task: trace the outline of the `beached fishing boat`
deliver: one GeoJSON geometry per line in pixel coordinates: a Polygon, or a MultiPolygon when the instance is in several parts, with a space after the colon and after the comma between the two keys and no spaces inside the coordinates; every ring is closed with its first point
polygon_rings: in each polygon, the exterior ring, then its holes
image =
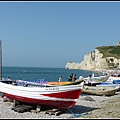
{"type": "Polygon", "coordinates": [[[107,76],[97,76],[99,77],[92,76],[92,80],[95,81],[100,81],[101,82],[102,81],[103,82],[108,80],[109,76],[105,75],[107,76]]]}
{"type": "Polygon", "coordinates": [[[102,87],[90,86],[85,86],[85,84],[83,90],[82,88],[82,93],[96,95],[103,95],[108,96],[115,95],[116,91],[117,93],[118,88],[108,87],[103,86],[105,87],[100,86],[102,87]]]}
{"type": "MultiPolygon", "coordinates": [[[[108,80],[109,76],[107,75],[105,76],[97,76],[99,77],[95,76],[92,76],[91,80],[92,79],[91,83],[93,85],[91,86],[96,86],[97,85],[102,83],[100,82],[104,82],[108,80]]],[[[88,85],[88,81],[86,80],[89,78],[84,78],[85,84],[88,85]]]]}
{"type": "MultiPolygon", "coordinates": [[[[21,84],[25,83],[23,84],[30,84],[28,85],[32,84],[36,85],[34,84],[40,84],[38,85],[42,84],[55,85],[74,85],[81,84],[84,80],[84,78],[80,79],[78,79],[73,82],[71,81],[45,81],[44,79],[40,79],[33,81],[26,80],[28,81],[24,80],[15,80],[15,83],[16,81],[18,85],[20,83],[21,84]]],[[[8,79],[7,81],[5,80],[2,82],[8,82],[8,79]]],[[[11,82],[12,84],[12,79],[11,82]]]]}
{"type": "Polygon", "coordinates": [[[107,81],[113,82],[114,80],[118,80],[118,83],[120,81],[120,77],[118,77],[110,76],[107,81]]]}
{"type": "Polygon", "coordinates": [[[118,92],[120,89],[120,80],[115,80],[111,81],[101,82],[101,84],[95,86],[102,87],[100,86],[105,87],[109,87],[118,88],[118,92]]]}
{"type": "Polygon", "coordinates": [[[5,82],[0,82],[0,90],[5,96],[14,100],[31,104],[39,105],[43,106],[41,105],[47,106],[52,108],[65,109],[73,107],[77,101],[81,93],[82,89],[83,88],[79,85],[73,85],[59,86],[44,84],[32,84],[28,82],[25,84],[24,85],[19,83],[19,84],[14,83],[10,84],[4,83],[5,82]]]}
{"type": "Polygon", "coordinates": [[[70,81],[72,82],[66,81],[61,81],[51,82],[47,82],[47,84],[52,85],[75,85],[79,84],[85,80],[83,79],[78,79],[74,82],[70,81]]]}

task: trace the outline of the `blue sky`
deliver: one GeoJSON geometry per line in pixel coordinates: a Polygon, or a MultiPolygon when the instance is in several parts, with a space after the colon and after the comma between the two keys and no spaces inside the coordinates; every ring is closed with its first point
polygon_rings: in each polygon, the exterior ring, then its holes
{"type": "Polygon", "coordinates": [[[90,52],[94,51],[95,48],[99,46],[105,46],[116,45],[120,40],[120,2],[81,2],[77,1],[77,2],[72,1],[66,2],[38,2],[40,1],[34,2],[7,2],[3,1],[5,2],[0,2],[0,39],[2,42],[2,66],[9,66],[32,67],[45,67],[64,68],[67,62],[73,62],[80,63],[84,59],[84,55],[90,52]]]}

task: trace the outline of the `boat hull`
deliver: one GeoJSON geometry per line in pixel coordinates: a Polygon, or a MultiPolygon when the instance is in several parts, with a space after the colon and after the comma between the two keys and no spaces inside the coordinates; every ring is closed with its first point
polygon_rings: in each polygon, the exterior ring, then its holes
{"type": "Polygon", "coordinates": [[[115,95],[116,91],[117,93],[118,88],[107,87],[103,86],[98,87],[88,86],[84,86],[84,89],[83,87],[82,93],[96,95],[100,95],[100,96],[104,95],[108,96],[115,95]]]}
{"type": "MultiPolygon", "coordinates": [[[[107,79],[110,77],[108,76],[101,76],[97,77],[92,77],[92,81],[91,82],[92,86],[96,86],[97,85],[102,83],[100,82],[104,82],[108,80],[107,79]]],[[[88,84],[87,78],[84,78],[85,82],[85,85],[89,85],[88,84]]]]}
{"type": "Polygon", "coordinates": [[[118,88],[118,92],[120,89],[120,80],[114,80],[111,82],[110,81],[104,82],[101,83],[101,84],[95,86],[100,87],[109,87],[118,88]]]}
{"type": "Polygon", "coordinates": [[[61,82],[57,81],[59,82],[47,82],[47,84],[52,85],[63,85],[71,83],[72,82],[63,82],[59,81],[61,82]]]}
{"type": "Polygon", "coordinates": [[[81,84],[84,80],[85,79],[80,79],[82,80],[78,79],[74,82],[64,81],[62,81],[58,82],[60,81],[54,82],[47,82],[47,84],[52,85],[74,85],[81,84]]]}
{"type": "Polygon", "coordinates": [[[0,90],[5,96],[10,98],[14,100],[15,100],[32,104],[41,105],[43,105],[54,108],[63,109],[72,108],[70,107],[74,106],[78,99],[82,91],[81,86],[75,85],[62,86],[46,87],[31,87],[17,86],[10,84],[8,84],[0,82],[0,90]]]}
{"type": "Polygon", "coordinates": [[[116,77],[110,76],[107,81],[113,82],[115,80],[120,80],[120,77],[116,77]]]}
{"type": "Polygon", "coordinates": [[[104,82],[108,80],[109,76],[100,76],[98,77],[92,77],[92,79],[93,81],[104,82]]]}

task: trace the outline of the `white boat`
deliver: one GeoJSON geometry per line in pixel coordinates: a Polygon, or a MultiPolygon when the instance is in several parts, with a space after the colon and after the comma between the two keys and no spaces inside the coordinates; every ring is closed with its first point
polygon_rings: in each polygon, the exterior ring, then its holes
{"type": "Polygon", "coordinates": [[[119,91],[120,89],[120,80],[116,80],[118,79],[110,81],[102,82],[101,83],[101,84],[95,86],[101,87],[99,86],[108,87],[118,88],[119,91]]]}
{"type": "MultiPolygon", "coordinates": [[[[92,76],[92,77],[91,80],[92,78],[91,84],[97,86],[95,85],[101,84],[101,82],[107,81],[109,77],[110,76],[105,75],[107,76],[101,76],[95,77],[97,76],[92,76]]],[[[88,82],[87,79],[89,78],[84,78],[85,83],[87,86],[88,82]]]]}
{"type": "Polygon", "coordinates": [[[93,73],[92,76],[92,80],[95,81],[100,81],[101,82],[102,81],[103,82],[108,80],[109,76],[107,75],[101,75],[97,73],[93,73]]]}
{"type": "Polygon", "coordinates": [[[108,77],[107,81],[111,81],[112,82],[115,80],[120,80],[120,77],[109,76],[109,79],[108,77]]]}
{"type": "Polygon", "coordinates": [[[120,84],[114,84],[110,83],[112,84],[103,84],[95,85],[98,87],[111,87],[120,89],[120,84]]]}
{"type": "Polygon", "coordinates": [[[32,85],[32,84],[25,87],[26,86],[20,86],[13,84],[9,84],[1,82],[0,83],[0,90],[5,96],[14,100],[15,100],[32,104],[41,105],[47,106],[52,108],[65,109],[70,108],[75,105],[81,93],[82,89],[83,88],[79,85],[75,85],[57,86],[53,86],[46,84],[37,85],[32,85]]]}

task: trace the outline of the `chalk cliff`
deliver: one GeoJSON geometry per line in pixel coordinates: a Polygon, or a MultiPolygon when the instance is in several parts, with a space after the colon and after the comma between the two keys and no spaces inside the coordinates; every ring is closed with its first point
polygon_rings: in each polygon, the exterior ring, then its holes
{"type": "MultiPolygon", "coordinates": [[[[78,63],[72,62],[68,62],[65,66],[66,69],[75,69],[90,70],[96,70],[107,69],[116,68],[120,68],[120,59],[115,57],[116,56],[111,54],[111,57],[110,55],[106,56],[105,57],[104,53],[102,53],[99,49],[95,48],[95,51],[87,53],[88,54],[84,55],[84,60],[82,62],[78,63]]],[[[117,49],[120,55],[120,46],[118,46],[117,49]]],[[[109,52],[111,47],[110,45],[109,52]]],[[[102,49],[105,47],[104,45],[102,49]]],[[[107,51],[106,49],[105,51],[107,51]]]]}

